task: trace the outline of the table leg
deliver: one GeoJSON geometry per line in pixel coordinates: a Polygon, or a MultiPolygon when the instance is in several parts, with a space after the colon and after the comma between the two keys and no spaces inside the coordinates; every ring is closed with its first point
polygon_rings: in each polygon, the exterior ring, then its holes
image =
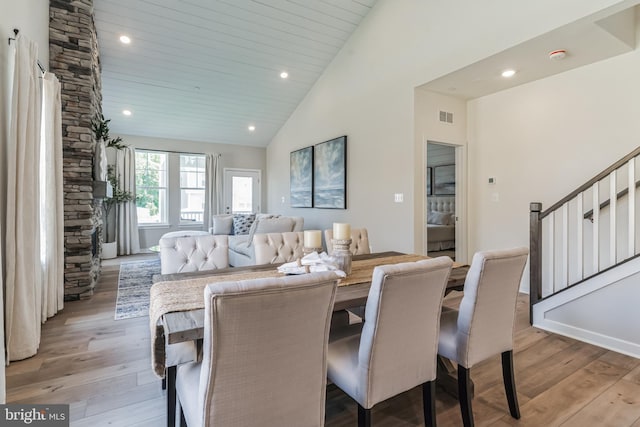
{"type": "Polygon", "coordinates": [[[171,366],[166,369],[167,395],[167,427],[175,427],[176,415],[176,380],[177,366],[171,366]]]}
{"type": "MultiPolygon", "coordinates": [[[[456,398],[458,398],[458,393],[457,370],[450,360],[442,356],[438,355],[437,360],[437,379],[436,383],[446,392],[456,398]]],[[[472,380],[470,380],[470,387],[471,393],[470,398],[473,398],[474,392],[474,384],[472,380]]]]}

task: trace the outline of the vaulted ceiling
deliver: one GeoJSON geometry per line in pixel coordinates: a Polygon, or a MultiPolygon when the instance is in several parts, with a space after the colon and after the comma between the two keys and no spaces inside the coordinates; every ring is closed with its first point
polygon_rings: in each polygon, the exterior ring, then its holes
{"type": "Polygon", "coordinates": [[[102,69],[103,113],[111,122],[112,133],[259,146],[266,146],[288,118],[377,0],[94,0],[95,16],[102,69]],[[132,42],[127,45],[120,42],[121,35],[129,36],[132,42]],[[288,72],[288,79],[279,77],[283,71],[288,72]],[[122,110],[131,110],[131,116],[124,116],[122,110]],[[255,131],[249,131],[248,126],[255,126],[255,131]]]}

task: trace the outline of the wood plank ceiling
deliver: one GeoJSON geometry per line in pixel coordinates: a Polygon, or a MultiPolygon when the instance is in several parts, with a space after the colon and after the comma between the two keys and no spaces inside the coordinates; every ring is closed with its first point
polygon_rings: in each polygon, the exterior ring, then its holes
{"type": "Polygon", "coordinates": [[[377,0],[94,0],[102,74],[104,116],[111,119],[111,133],[258,146],[266,146],[295,109],[377,0]],[[128,46],[119,41],[121,35],[130,36],[131,42],[128,46]],[[279,76],[284,70],[290,75],[286,80],[279,76]],[[133,113],[127,117],[121,113],[126,109],[133,113]],[[250,125],[256,126],[254,132],[247,130],[250,125]]]}

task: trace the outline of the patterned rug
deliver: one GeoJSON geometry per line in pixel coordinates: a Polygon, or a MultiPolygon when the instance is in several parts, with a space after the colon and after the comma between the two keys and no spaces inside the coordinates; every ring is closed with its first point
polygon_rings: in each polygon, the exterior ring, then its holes
{"type": "Polygon", "coordinates": [[[118,283],[118,289],[115,314],[115,320],[139,317],[148,316],[149,306],[149,291],[152,284],[153,275],[160,274],[160,259],[154,259],[152,260],[134,261],[120,264],[120,269],[118,283]]]}

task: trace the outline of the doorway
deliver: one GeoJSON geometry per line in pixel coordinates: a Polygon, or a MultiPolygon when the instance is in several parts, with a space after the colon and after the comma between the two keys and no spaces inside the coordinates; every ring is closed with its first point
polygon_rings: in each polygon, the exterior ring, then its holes
{"type": "Polygon", "coordinates": [[[224,168],[223,188],[224,213],[230,214],[243,213],[257,213],[261,211],[261,170],[247,169],[224,168]]]}
{"type": "Polygon", "coordinates": [[[424,253],[432,257],[441,256],[448,256],[455,260],[463,257],[460,252],[459,238],[462,234],[459,228],[459,214],[460,188],[462,169],[459,163],[462,153],[462,146],[427,140],[425,150],[426,156],[425,163],[424,214],[424,253]]]}

